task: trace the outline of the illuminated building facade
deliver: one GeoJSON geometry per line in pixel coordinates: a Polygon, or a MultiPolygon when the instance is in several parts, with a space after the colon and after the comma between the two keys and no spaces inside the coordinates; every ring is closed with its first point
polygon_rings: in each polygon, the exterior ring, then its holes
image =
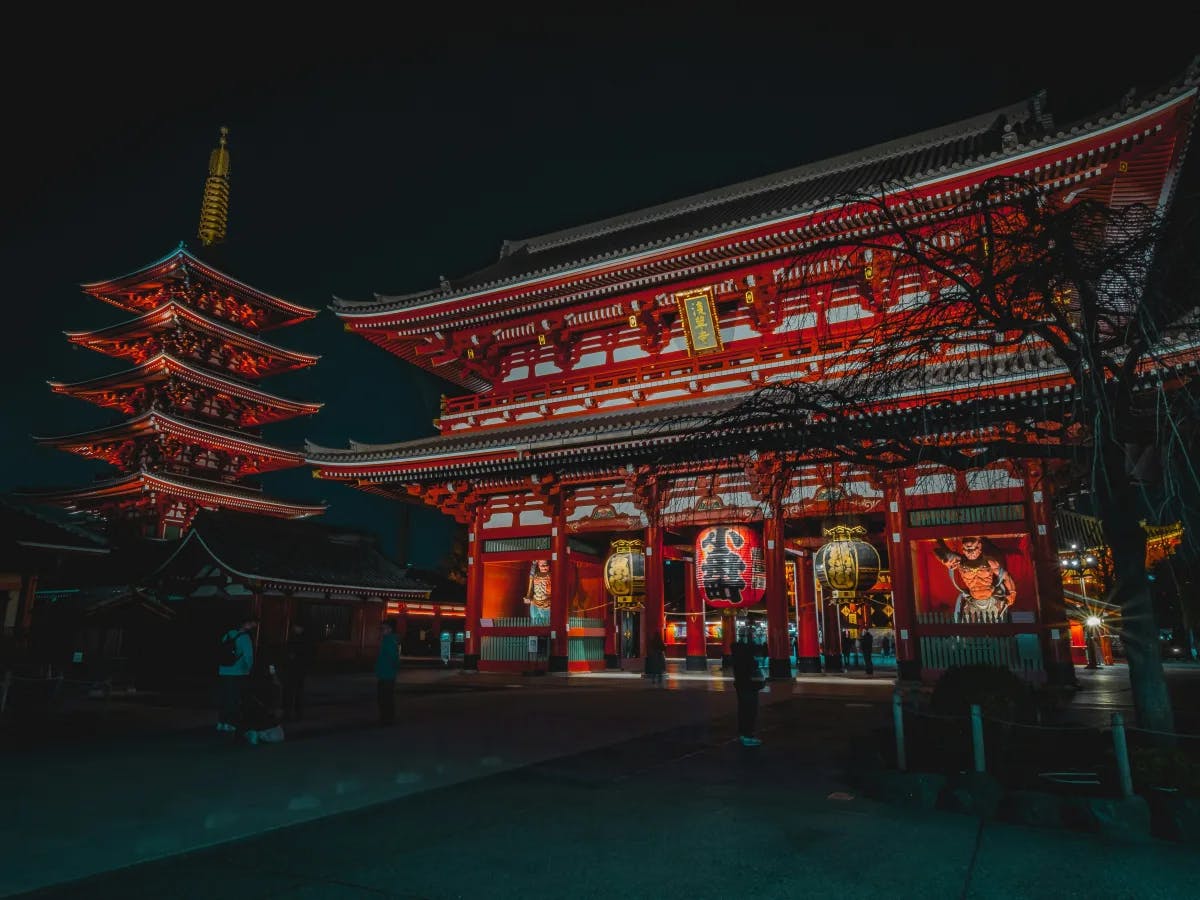
{"type": "MultiPolygon", "coordinates": [[[[937,271],[902,270],[862,252],[797,265],[814,242],[862,233],[874,226],[869,209],[838,199],[896,184],[897,200],[916,225],[997,177],[1020,177],[1061,204],[1082,196],[1161,208],[1169,200],[1194,117],[1196,85],[1190,76],[1154,97],[1069,126],[1057,126],[1046,112],[1044,96],[921,134],[705,194],[543,236],[505,243],[497,264],[432,290],[333,306],[345,327],[395,355],[461,386],[465,394],[444,400],[436,437],[394,444],[308,449],[319,476],[405,501],[433,505],[470,529],[465,658],[481,669],[575,671],[620,666],[644,652],[646,634],[663,632],[669,649],[695,669],[728,654],[737,626],[764,637],[772,675],[843,668],[843,642],[866,630],[893,641],[901,674],[928,677],[958,662],[995,662],[1035,680],[1066,673],[1071,659],[1052,509],[1052,474],[1044,463],[1016,459],[965,473],[925,464],[887,472],[775,448],[765,451],[749,431],[738,450],[684,463],[672,450],[763,386],[797,380],[836,380],[886,322],[947,286],[937,271]],[[629,542],[640,542],[641,596],[611,587],[627,581],[629,542]],[[703,567],[715,551],[720,570],[703,567]],[[824,553],[821,578],[813,556],[824,553]]],[[[952,401],[985,382],[990,400],[1041,405],[1070,382],[1054,355],[1037,346],[1007,346],[987,353],[950,348],[924,378],[952,401]]],[[[925,392],[885,403],[879,412],[899,429],[912,428],[925,392]]],[[[1196,347],[1179,347],[1178,358],[1195,359],[1196,347]]]]}

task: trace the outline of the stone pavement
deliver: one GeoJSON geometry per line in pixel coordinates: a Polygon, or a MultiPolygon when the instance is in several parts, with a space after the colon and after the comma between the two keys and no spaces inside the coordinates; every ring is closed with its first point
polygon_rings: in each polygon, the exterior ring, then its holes
{"type": "Polygon", "coordinates": [[[312,721],[292,730],[285,744],[250,748],[211,731],[211,710],[192,709],[192,724],[130,740],[113,733],[82,746],[59,740],[8,751],[3,772],[7,816],[0,832],[0,896],[47,886],[44,897],[404,897],[611,896],[798,896],[831,890],[841,897],[1179,896],[1180,880],[1191,864],[1185,850],[1161,843],[1116,851],[1087,836],[978,822],[962,815],[908,813],[861,799],[842,780],[865,746],[859,736],[887,723],[890,682],[833,676],[774,684],[763,700],[763,748],[744,749],[733,740],[734,698],[729,681],[715,675],[671,676],[664,691],[630,675],[527,678],[406,669],[397,701],[402,725],[392,729],[373,728],[373,684],[369,676],[345,676],[312,686],[312,721]]]}

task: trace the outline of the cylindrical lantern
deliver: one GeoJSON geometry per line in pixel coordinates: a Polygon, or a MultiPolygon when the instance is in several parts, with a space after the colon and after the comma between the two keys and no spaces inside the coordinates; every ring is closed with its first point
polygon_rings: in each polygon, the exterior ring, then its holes
{"type": "Polygon", "coordinates": [[[645,560],[644,545],[641,540],[616,540],[610,544],[610,554],[604,563],[603,578],[606,589],[613,596],[615,605],[621,609],[640,609],[644,606],[645,594],[645,560]]]}
{"type": "Polygon", "coordinates": [[[814,565],[817,578],[826,589],[853,592],[869,590],[876,583],[881,565],[879,553],[874,546],[862,539],[867,534],[866,529],[860,526],[836,526],[823,532],[830,540],[819,549],[814,558],[814,565]]]}
{"type": "Polygon", "coordinates": [[[697,587],[707,604],[714,607],[747,607],[759,602],[764,595],[766,583],[765,566],[760,537],[755,529],[741,525],[718,525],[703,529],[697,537],[695,548],[695,574],[697,587]]]}

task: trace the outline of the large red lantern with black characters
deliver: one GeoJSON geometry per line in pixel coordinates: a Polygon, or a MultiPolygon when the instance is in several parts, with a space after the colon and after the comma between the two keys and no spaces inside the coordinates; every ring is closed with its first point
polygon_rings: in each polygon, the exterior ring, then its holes
{"type": "Polygon", "coordinates": [[[697,588],[707,604],[714,607],[747,607],[758,603],[764,595],[766,583],[765,568],[761,539],[756,529],[741,525],[717,525],[702,529],[695,543],[695,573],[697,588]]]}

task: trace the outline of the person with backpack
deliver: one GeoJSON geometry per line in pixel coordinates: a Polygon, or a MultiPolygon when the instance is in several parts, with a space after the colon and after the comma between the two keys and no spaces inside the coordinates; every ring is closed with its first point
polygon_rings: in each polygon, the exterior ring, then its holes
{"type": "Polygon", "coordinates": [[[241,719],[241,707],[243,686],[252,670],[254,661],[254,646],[252,634],[258,626],[257,620],[251,617],[244,620],[238,628],[232,629],[224,634],[219,645],[218,677],[220,704],[217,732],[237,732],[241,719]]]}

